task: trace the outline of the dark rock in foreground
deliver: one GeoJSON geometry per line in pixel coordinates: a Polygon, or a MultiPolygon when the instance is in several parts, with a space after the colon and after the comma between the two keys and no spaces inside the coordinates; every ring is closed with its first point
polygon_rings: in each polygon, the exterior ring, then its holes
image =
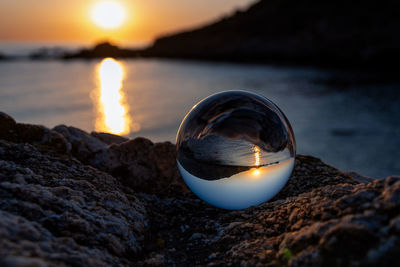
{"type": "Polygon", "coordinates": [[[163,265],[194,266],[198,265],[291,266],[311,265],[315,266],[398,265],[397,255],[400,251],[400,178],[391,177],[366,183],[355,181],[366,179],[353,173],[351,177],[313,157],[298,155],[294,172],[286,187],[270,202],[241,211],[228,211],[213,207],[196,198],[184,185],[175,166],[175,148],[171,143],[155,143],[143,138],[124,141],[116,136],[89,134],[73,127],[59,126],[52,130],[39,126],[17,123],[5,113],[0,114],[0,266],[58,266],[62,265],[89,266],[120,265],[124,266],[163,265]]]}

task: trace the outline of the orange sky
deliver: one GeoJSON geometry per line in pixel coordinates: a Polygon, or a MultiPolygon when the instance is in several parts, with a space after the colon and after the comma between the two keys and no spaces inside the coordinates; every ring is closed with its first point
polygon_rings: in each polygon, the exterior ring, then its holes
{"type": "Polygon", "coordinates": [[[118,30],[104,30],[93,24],[90,18],[90,8],[100,0],[0,0],[0,41],[53,41],[92,42],[103,39],[110,39],[117,42],[130,44],[151,42],[156,37],[163,34],[200,25],[230,13],[238,7],[244,7],[256,1],[254,0],[142,0],[114,0],[124,5],[127,15],[126,23],[118,30]]]}

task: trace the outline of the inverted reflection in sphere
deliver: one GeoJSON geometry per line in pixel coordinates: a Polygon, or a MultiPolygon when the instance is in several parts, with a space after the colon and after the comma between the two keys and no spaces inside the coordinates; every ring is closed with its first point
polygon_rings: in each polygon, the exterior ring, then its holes
{"type": "Polygon", "coordinates": [[[199,197],[205,201],[220,208],[231,209],[242,209],[265,202],[277,194],[286,183],[293,169],[295,156],[295,139],[289,121],[278,107],[266,98],[256,94],[244,91],[228,91],[209,96],[194,106],[184,119],[177,134],[177,157],[178,167],[188,187],[199,197]]]}

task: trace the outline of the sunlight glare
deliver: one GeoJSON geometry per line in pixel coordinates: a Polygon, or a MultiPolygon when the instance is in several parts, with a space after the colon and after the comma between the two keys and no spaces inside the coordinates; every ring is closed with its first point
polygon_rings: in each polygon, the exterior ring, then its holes
{"type": "Polygon", "coordinates": [[[124,76],[124,72],[122,64],[111,58],[106,58],[98,65],[97,72],[100,92],[98,92],[98,107],[99,115],[96,121],[96,131],[109,132],[116,134],[126,134],[130,132],[130,127],[131,121],[128,114],[128,107],[125,103],[124,95],[121,90],[124,76]]]}
{"type": "Polygon", "coordinates": [[[91,17],[94,23],[102,28],[107,29],[115,29],[121,27],[125,20],[125,14],[123,6],[119,3],[114,1],[105,1],[95,4],[91,11],[91,17]]]}

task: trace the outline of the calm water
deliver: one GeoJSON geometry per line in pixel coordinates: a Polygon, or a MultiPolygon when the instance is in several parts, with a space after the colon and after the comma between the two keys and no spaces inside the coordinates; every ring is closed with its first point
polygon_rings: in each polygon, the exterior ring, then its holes
{"type": "Polygon", "coordinates": [[[144,136],[156,141],[174,141],[180,122],[193,105],[203,98],[213,93],[226,90],[249,90],[266,96],[278,105],[285,113],[293,126],[297,143],[298,153],[309,154],[322,158],[326,162],[343,170],[354,170],[364,175],[375,177],[382,177],[400,173],[399,153],[400,141],[400,89],[398,84],[363,84],[341,83],[344,74],[305,68],[274,67],[270,66],[154,60],[109,61],[102,62],[98,61],[49,62],[0,62],[0,109],[11,115],[18,121],[41,124],[50,127],[60,124],[72,125],[88,131],[96,130],[127,134],[129,137],[144,136]]]}

